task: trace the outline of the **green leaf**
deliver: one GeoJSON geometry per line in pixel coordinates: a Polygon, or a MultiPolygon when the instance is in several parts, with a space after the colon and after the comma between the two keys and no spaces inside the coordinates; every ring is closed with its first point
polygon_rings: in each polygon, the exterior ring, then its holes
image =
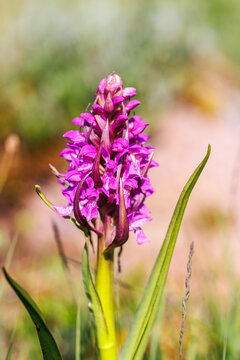
{"type": "Polygon", "coordinates": [[[107,327],[106,320],[103,311],[102,305],[98,294],[95,287],[90,270],[89,264],[88,253],[88,249],[87,242],[84,247],[82,258],[82,272],[85,289],[86,294],[89,300],[89,302],[88,306],[93,315],[94,319],[94,324],[96,325],[97,323],[98,328],[96,332],[96,335],[101,333],[103,331],[105,332],[107,327]]]}
{"type": "Polygon", "coordinates": [[[4,276],[21,301],[24,306],[28,312],[36,328],[39,340],[41,347],[44,360],[62,360],[62,358],[55,341],[53,337],[42,318],[41,312],[37,305],[24,289],[19,285],[10,277],[5,268],[2,268],[4,276]]]}
{"type": "Polygon", "coordinates": [[[149,355],[148,360],[159,360],[162,358],[161,355],[159,347],[159,340],[163,318],[163,313],[165,305],[165,297],[163,296],[158,307],[158,310],[155,323],[153,329],[152,333],[152,337],[150,345],[150,351],[149,355]]]}
{"type": "Polygon", "coordinates": [[[77,308],[76,326],[76,330],[75,347],[75,360],[81,360],[81,311],[80,304],[78,301],[77,308]]]}
{"type": "Polygon", "coordinates": [[[190,195],[209,157],[211,149],[209,144],[207,153],[204,159],[196,169],[184,187],[178,201],[175,209],[165,238],[151,274],[149,281],[142,298],[127,338],[120,355],[120,360],[138,360],[142,359],[146,347],[149,339],[150,332],[158,310],[159,304],[166,280],[173,252],[179,231],[185,209],[190,195]]]}
{"type": "Polygon", "coordinates": [[[12,346],[13,348],[13,342],[11,341],[9,346],[5,360],[10,360],[11,358],[12,346]]]}
{"type": "MultiPolygon", "coordinates": [[[[9,248],[7,252],[5,261],[4,266],[8,269],[12,260],[13,256],[16,246],[18,238],[18,237],[16,234],[10,244],[9,248]]],[[[2,299],[3,295],[4,285],[3,278],[1,278],[0,281],[0,302],[2,299]]]]}

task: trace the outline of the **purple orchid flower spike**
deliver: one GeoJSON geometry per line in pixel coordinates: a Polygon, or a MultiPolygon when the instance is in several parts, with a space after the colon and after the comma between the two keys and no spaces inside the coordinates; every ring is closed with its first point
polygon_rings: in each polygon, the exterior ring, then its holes
{"type": "Polygon", "coordinates": [[[145,199],[154,192],[148,176],[148,169],[158,165],[153,159],[153,148],[144,145],[150,136],[142,133],[148,124],[138,115],[130,116],[130,112],[138,106],[140,102],[132,99],[136,94],[136,90],[131,87],[123,88],[121,77],[113,73],[101,81],[96,92],[92,109],[73,119],[73,124],[79,126],[79,130],[69,131],[62,136],[68,139],[67,148],[63,150],[61,154],[69,163],[68,173],[58,175],[59,181],[63,187],[62,192],[68,202],[68,206],[55,206],[56,211],[62,216],[67,216],[72,213],[81,226],[98,234],[104,234],[106,240],[105,251],[120,246],[126,242],[129,236],[129,231],[134,231],[138,245],[148,241],[142,229],[142,225],[152,219],[148,215],[149,211],[144,204],[145,199]]]}

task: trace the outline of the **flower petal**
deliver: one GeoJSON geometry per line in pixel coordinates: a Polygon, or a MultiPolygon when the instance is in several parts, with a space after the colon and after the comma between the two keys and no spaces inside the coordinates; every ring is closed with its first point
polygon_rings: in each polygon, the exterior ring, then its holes
{"type": "Polygon", "coordinates": [[[69,216],[71,213],[73,209],[73,206],[71,205],[69,206],[54,206],[54,208],[60,216],[65,217],[65,216],[69,216]]]}
{"type": "Polygon", "coordinates": [[[132,87],[128,87],[124,89],[123,90],[123,95],[125,98],[130,97],[132,97],[136,95],[136,89],[132,87]]]}
{"type": "Polygon", "coordinates": [[[112,151],[116,152],[120,152],[124,151],[128,148],[129,144],[127,140],[123,138],[119,138],[113,143],[112,147],[112,151]]]}
{"type": "Polygon", "coordinates": [[[143,244],[144,243],[149,242],[149,240],[141,228],[140,227],[136,229],[134,233],[135,233],[136,240],[139,245],[143,244]]]}
{"type": "Polygon", "coordinates": [[[129,112],[133,109],[140,104],[141,104],[141,102],[137,100],[131,100],[133,101],[129,101],[125,106],[127,112],[129,112]]]}

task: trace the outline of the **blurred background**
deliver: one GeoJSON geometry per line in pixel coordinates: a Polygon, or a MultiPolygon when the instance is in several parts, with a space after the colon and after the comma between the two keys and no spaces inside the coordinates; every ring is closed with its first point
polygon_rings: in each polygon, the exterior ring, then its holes
{"type": "MultiPolygon", "coordinates": [[[[66,164],[58,155],[64,146],[63,133],[73,128],[71,119],[84,111],[93,98],[99,81],[113,71],[121,75],[125,86],[137,87],[137,97],[143,104],[136,110],[150,125],[147,131],[151,134],[151,145],[156,146],[155,159],[161,165],[150,174],[156,192],[148,202],[153,218],[152,223],[144,226],[150,242],[139,247],[131,237],[122,254],[118,325],[120,341],[124,339],[164,236],[179,194],[187,179],[205,154],[208,143],[212,143],[212,154],[191,198],[182,227],[170,271],[164,301],[146,353],[146,359],[179,359],[179,335],[181,323],[181,303],[185,290],[186,268],[190,242],[194,241],[193,271],[183,346],[184,359],[222,359],[225,349],[227,359],[240,359],[239,264],[239,247],[240,111],[240,2],[236,0],[167,0],[98,1],[64,0],[14,0],[0,2],[0,204],[0,263],[6,265],[14,278],[27,289],[39,305],[60,346],[65,359],[74,359],[76,302],[75,298],[76,288],[82,298],[82,315],[81,326],[83,359],[96,359],[85,299],[81,285],[81,253],[84,240],[75,227],[50,212],[33,191],[37,182],[51,201],[59,205],[64,203],[59,187],[47,164],[52,163],[60,171],[66,171],[66,164]],[[68,272],[62,265],[52,224],[55,220],[65,253],[69,260],[68,272]]],[[[13,342],[11,360],[41,359],[38,342],[31,323],[18,301],[1,276],[0,281],[0,346],[2,359],[13,342]]]]}

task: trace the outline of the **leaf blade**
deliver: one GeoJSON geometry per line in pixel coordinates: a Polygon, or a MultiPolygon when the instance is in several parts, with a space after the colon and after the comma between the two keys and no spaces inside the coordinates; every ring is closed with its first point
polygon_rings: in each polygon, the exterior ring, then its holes
{"type": "Polygon", "coordinates": [[[184,187],[178,201],[169,225],[164,241],[157,258],[148,283],[144,293],[126,341],[120,355],[120,360],[138,360],[142,358],[148,341],[149,334],[157,312],[158,306],[166,280],[173,252],[179,231],[186,206],[191,193],[209,157],[211,149],[209,144],[207,153],[205,157],[193,173],[184,187]]]}
{"type": "Polygon", "coordinates": [[[47,327],[43,319],[42,318],[41,313],[37,305],[24,289],[15,281],[9,275],[3,266],[2,270],[5,277],[7,281],[14,291],[26,309],[35,325],[37,332],[44,360],[62,360],[62,358],[55,341],[51,333],[47,327]]]}
{"type": "Polygon", "coordinates": [[[13,344],[13,341],[11,341],[9,345],[5,360],[11,360],[11,356],[13,344]]]}
{"type": "Polygon", "coordinates": [[[76,326],[75,347],[75,360],[81,360],[81,311],[80,304],[78,301],[77,308],[76,326]]]}

